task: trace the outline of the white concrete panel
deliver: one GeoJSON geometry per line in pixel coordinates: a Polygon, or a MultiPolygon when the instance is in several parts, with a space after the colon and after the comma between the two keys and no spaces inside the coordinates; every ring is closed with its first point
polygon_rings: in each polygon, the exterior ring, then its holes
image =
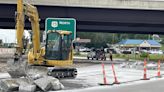
{"type": "MultiPolygon", "coordinates": [[[[86,7],[91,7],[95,8],[93,7],[104,8],[122,8],[139,9],[154,9],[163,10],[164,8],[164,0],[24,0],[24,2],[27,2],[38,5],[42,5],[59,6],[69,6],[86,7]]],[[[0,0],[0,3],[4,3],[15,4],[17,0],[0,0]]]]}

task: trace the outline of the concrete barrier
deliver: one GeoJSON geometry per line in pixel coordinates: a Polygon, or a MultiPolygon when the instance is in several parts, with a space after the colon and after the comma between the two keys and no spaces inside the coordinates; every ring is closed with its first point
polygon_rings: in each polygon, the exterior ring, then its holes
{"type": "Polygon", "coordinates": [[[1,59],[5,58],[9,58],[13,56],[15,52],[15,49],[13,48],[0,48],[0,57],[1,59]]]}

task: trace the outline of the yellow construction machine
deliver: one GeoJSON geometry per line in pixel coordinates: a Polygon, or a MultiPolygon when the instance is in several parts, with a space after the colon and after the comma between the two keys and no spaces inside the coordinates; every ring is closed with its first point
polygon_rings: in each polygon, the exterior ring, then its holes
{"type": "Polygon", "coordinates": [[[17,0],[16,29],[17,29],[16,32],[17,41],[16,52],[14,56],[14,60],[9,60],[8,63],[9,68],[10,68],[8,72],[12,77],[16,77],[27,76],[28,74],[29,66],[33,66],[33,69],[32,67],[33,70],[35,65],[38,69],[38,71],[41,70],[46,67],[47,70],[45,71],[48,75],[59,78],[75,78],[77,74],[77,70],[74,68],[68,66],[71,66],[73,62],[73,45],[71,36],[72,34],[70,31],[66,30],[48,30],[48,32],[46,34],[46,45],[43,47],[40,46],[40,34],[39,19],[39,15],[36,7],[30,4],[25,4],[24,5],[23,0],[17,0]],[[23,62],[26,61],[22,58],[25,47],[23,43],[24,22],[24,20],[25,16],[27,16],[28,17],[30,22],[31,22],[32,32],[32,46],[33,48],[29,50],[27,58],[28,58],[28,61],[27,62],[23,62]]]}

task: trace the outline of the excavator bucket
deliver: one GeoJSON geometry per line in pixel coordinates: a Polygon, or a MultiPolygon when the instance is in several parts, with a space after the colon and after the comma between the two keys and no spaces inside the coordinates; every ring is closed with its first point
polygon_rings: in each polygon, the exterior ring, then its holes
{"type": "Polygon", "coordinates": [[[18,78],[23,76],[27,76],[26,70],[27,66],[26,61],[25,61],[21,59],[20,59],[17,61],[13,60],[15,59],[11,59],[7,61],[8,70],[7,68],[7,70],[11,77],[14,78],[18,78]]]}
{"type": "Polygon", "coordinates": [[[38,74],[43,75],[47,75],[47,67],[43,66],[32,66],[27,64],[27,61],[26,61],[22,59],[17,60],[19,61],[15,61],[11,59],[10,60],[9,59],[7,63],[8,69],[9,70],[7,70],[10,75],[13,79],[14,78],[24,77],[22,76],[27,77],[32,77],[38,74]]]}

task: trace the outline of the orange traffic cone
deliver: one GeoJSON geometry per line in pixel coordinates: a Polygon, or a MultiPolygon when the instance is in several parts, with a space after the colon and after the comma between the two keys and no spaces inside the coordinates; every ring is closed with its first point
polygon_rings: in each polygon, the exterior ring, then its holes
{"type": "Polygon", "coordinates": [[[107,82],[105,69],[104,63],[102,61],[102,65],[101,63],[102,67],[103,78],[103,82],[105,83],[99,83],[99,85],[111,85],[113,84],[108,84],[107,82]]]}
{"type": "Polygon", "coordinates": [[[114,81],[113,84],[120,84],[120,82],[118,82],[117,78],[114,67],[114,64],[112,62],[112,69],[114,77],[114,81]]]}
{"type": "Polygon", "coordinates": [[[147,72],[146,74],[147,70],[146,66],[147,62],[145,58],[144,60],[144,75],[142,80],[149,80],[149,78],[147,78],[147,72]]]}
{"type": "Polygon", "coordinates": [[[102,63],[102,71],[103,69],[102,73],[103,71],[103,76],[104,84],[107,84],[106,75],[104,63],[102,63]]]}
{"type": "Polygon", "coordinates": [[[160,78],[162,77],[160,71],[160,60],[158,60],[158,68],[157,77],[160,78]]]}

